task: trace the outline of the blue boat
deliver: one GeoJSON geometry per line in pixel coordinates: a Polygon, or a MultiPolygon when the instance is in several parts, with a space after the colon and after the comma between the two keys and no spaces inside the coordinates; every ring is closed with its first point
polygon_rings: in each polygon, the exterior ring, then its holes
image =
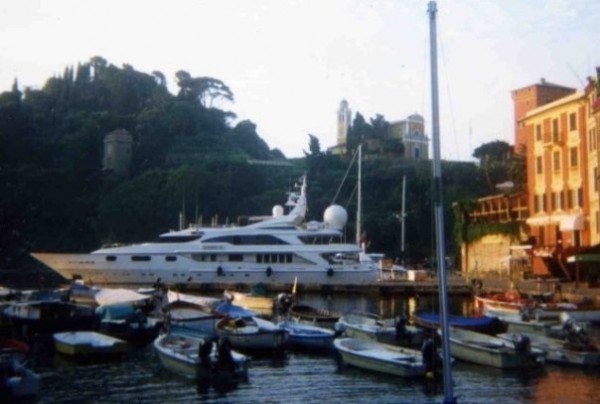
{"type": "MultiPolygon", "coordinates": [[[[506,326],[497,317],[483,316],[474,317],[454,315],[449,315],[448,317],[449,325],[455,327],[479,332],[489,334],[495,334],[499,332],[504,332],[506,326]]],[[[441,319],[438,313],[423,311],[415,312],[414,318],[415,324],[423,328],[434,329],[440,328],[441,319]]]]}

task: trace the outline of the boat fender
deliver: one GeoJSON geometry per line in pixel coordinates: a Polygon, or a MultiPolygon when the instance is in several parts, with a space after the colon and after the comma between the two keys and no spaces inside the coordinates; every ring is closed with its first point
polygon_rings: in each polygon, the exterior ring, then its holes
{"type": "Polygon", "coordinates": [[[269,278],[272,274],[272,269],[269,265],[269,268],[268,266],[266,270],[266,274],[269,278]]]}
{"type": "Polygon", "coordinates": [[[334,275],[334,271],[333,268],[329,267],[331,268],[328,268],[327,273],[327,275],[331,277],[332,276],[334,275]]]}
{"type": "Polygon", "coordinates": [[[217,272],[218,276],[223,276],[224,272],[224,271],[222,267],[223,266],[219,266],[217,269],[217,272]]]}

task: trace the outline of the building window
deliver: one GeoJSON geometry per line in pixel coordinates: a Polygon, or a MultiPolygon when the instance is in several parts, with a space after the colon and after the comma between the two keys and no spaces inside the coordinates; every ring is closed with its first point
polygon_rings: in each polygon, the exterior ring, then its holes
{"type": "Polygon", "coordinates": [[[537,156],[539,157],[536,157],[536,174],[542,174],[543,170],[543,159],[541,156],[537,156]]]}
{"type": "Polygon", "coordinates": [[[559,134],[559,123],[558,119],[553,119],[552,122],[552,141],[556,143],[560,141],[559,134]]]}
{"type": "Polygon", "coordinates": [[[569,209],[573,208],[574,200],[574,194],[573,190],[569,190],[571,189],[567,190],[567,209],[569,209]]]}
{"type": "Polygon", "coordinates": [[[572,131],[576,130],[577,128],[577,123],[576,125],[577,119],[577,114],[575,113],[571,113],[569,116],[569,130],[572,131]]]}
{"type": "Polygon", "coordinates": [[[560,151],[554,151],[553,154],[553,168],[555,171],[559,171],[561,167],[560,166],[560,151]]]}
{"type": "Polygon", "coordinates": [[[596,233],[599,234],[600,232],[600,211],[596,211],[595,213],[596,223],[595,230],[596,228],[596,233]]]}
{"type": "Polygon", "coordinates": [[[557,201],[556,194],[557,193],[553,192],[551,194],[551,211],[557,210],[557,201]]]}
{"type": "Polygon", "coordinates": [[[540,124],[538,124],[537,126],[536,124],[535,131],[536,131],[535,133],[536,141],[541,141],[542,139],[542,129],[540,124]]]}
{"type": "Polygon", "coordinates": [[[573,167],[577,167],[578,165],[578,152],[577,147],[571,147],[570,150],[570,166],[573,167]]]}
{"type": "Polygon", "coordinates": [[[593,187],[595,192],[599,191],[598,190],[598,167],[594,167],[593,180],[593,187]]]}

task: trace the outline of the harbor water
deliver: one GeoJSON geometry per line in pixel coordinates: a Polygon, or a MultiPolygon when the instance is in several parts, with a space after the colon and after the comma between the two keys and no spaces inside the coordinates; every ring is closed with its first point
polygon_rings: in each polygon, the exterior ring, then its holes
{"type": "MultiPolygon", "coordinates": [[[[41,354],[34,356],[32,365],[35,371],[42,376],[42,388],[36,403],[185,403],[194,402],[223,403],[404,403],[443,402],[443,386],[438,382],[423,380],[408,380],[341,366],[334,353],[322,352],[288,352],[278,357],[253,357],[249,370],[249,380],[225,389],[214,386],[199,385],[194,381],[169,373],[160,366],[150,345],[133,349],[119,362],[75,364],[56,354],[41,354]]],[[[522,371],[502,371],[456,361],[453,366],[454,391],[460,403],[515,403],[532,402],[555,403],[595,403],[600,393],[600,369],[584,369],[545,365],[543,369],[522,371]]],[[[299,298],[304,303],[342,312],[357,310],[378,313],[386,317],[399,315],[408,316],[416,309],[436,305],[430,297],[413,298],[352,295],[334,296],[310,295],[299,298]]],[[[451,299],[452,314],[463,314],[470,309],[470,300],[463,298],[451,299]]],[[[597,329],[591,329],[595,337],[599,334],[597,329]]]]}

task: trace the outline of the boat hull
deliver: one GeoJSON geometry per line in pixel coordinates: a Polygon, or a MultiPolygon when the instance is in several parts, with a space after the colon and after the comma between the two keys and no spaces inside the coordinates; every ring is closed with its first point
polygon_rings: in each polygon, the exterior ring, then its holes
{"type": "Polygon", "coordinates": [[[94,356],[98,357],[117,356],[121,356],[128,350],[128,346],[126,342],[120,339],[94,332],[80,331],[71,332],[57,333],[53,335],[55,350],[62,354],[75,357],[85,357],[94,356]]]}
{"type": "Polygon", "coordinates": [[[152,254],[152,261],[139,263],[129,259],[137,254],[125,254],[115,261],[106,261],[116,254],[102,253],[80,254],[32,253],[32,256],[68,280],[79,279],[98,285],[125,285],[148,286],[153,285],[158,279],[165,284],[210,285],[254,285],[260,283],[272,287],[283,288],[293,284],[296,279],[303,285],[316,285],[320,287],[328,285],[367,285],[375,283],[379,277],[375,264],[358,262],[353,265],[334,264],[325,266],[311,265],[278,266],[273,264],[266,269],[264,265],[231,265],[224,263],[203,263],[187,258],[185,254],[177,255],[177,261],[172,265],[165,265],[167,256],[172,257],[174,253],[152,254]]]}
{"type": "Polygon", "coordinates": [[[544,360],[544,353],[538,349],[532,348],[531,352],[520,354],[515,348],[514,344],[510,341],[471,331],[458,329],[454,327],[449,327],[449,334],[451,355],[456,358],[465,361],[475,363],[480,365],[503,369],[528,368],[532,368],[540,366],[544,360]]]}
{"type": "MultiPolygon", "coordinates": [[[[173,373],[188,378],[199,379],[210,375],[202,365],[199,355],[199,347],[205,340],[201,338],[170,334],[161,334],[154,340],[153,344],[154,350],[157,355],[159,361],[164,368],[173,373]]],[[[245,380],[248,376],[248,360],[246,356],[236,352],[231,353],[235,366],[232,376],[245,380]]],[[[210,354],[211,363],[216,364],[218,360],[214,347],[210,354]]]]}
{"type": "Polygon", "coordinates": [[[383,373],[390,375],[410,378],[423,376],[426,371],[420,352],[371,341],[349,338],[343,338],[334,340],[334,345],[341,358],[342,362],[347,365],[374,372],[383,373]]]}

